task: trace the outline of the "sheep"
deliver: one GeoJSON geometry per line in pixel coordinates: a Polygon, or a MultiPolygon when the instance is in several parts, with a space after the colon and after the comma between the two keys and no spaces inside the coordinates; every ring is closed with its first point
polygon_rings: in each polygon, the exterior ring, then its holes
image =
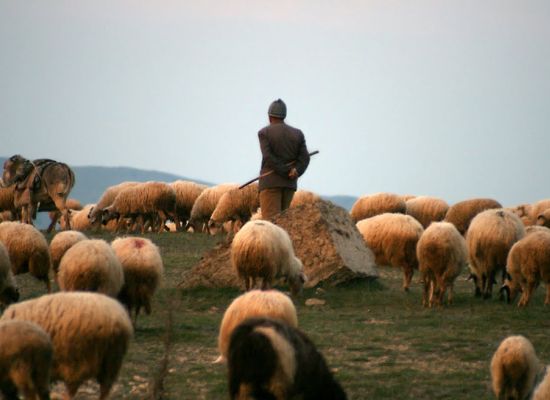
{"type": "Polygon", "coordinates": [[[474,280],[476,297],[482,295],[486,299],[492,297],[492,288],[497,272],[501,271],[504,276],[507,257],[512,245],[525,236],[525,228],[518,216],[511,212],[503,209],[490,209],[480,213],[472,220],[466,236],[469,257],[470,271],[470,277],[474,280]]]}
{"type": "Polygon", "coordinates": [[[60,262],[62,258],[66,251],[79,241],[86,240],[87,238],[84,234],[78,231],[74,230],[68,230],[56,234],[50,243],[50,251],[52,263],[53,271],[56,277],[58,272],[60,262]]]}
{"type": "Polygon", "coordinates": [[[140,182],[127,181],[108,187],[104,192],[98,201],[95,207],[91,208],[88,217],[90,221],[91,226],[96,229],[101,226],[102,218],[101,218],[103,209],[111,205],[120,191],[124,189],[138,184],[140,182]]]}
{"type": "MultiPolygon", "coordinates": [[[[51,222],[47,230],[49,232],[53,230],[59,221],[61,227],[61,221],[63,221],[62,225],[68,228],[67,225],[66,220],[64,219],[60,221],[60,218],[62,215],[61,211],[57,210],[49,211],[48,214],[51,222]]],[[[70,213],[73,211],[78,211],[82,210],[82,206],[79,200],[73,198],[69,198],[66,202],[66,207],[69,212],[69,221],[71,224],[71,229],[75,229],[73,228],[70,218],[70,213]]]]}
{"type": "Polygon", "coordinates": [[[550,209],[550,199],[543,199],[532,204],[528,209],[528,215],[530,223],[528,224],[532,225],[537,224],[537,222],[539,215],[543,214],[545,210],[550,209]]]}
{"type": "Polygon", "coordinates": [[[92,291],[102,293],[116,298],[120,291],[124,283],[124,273],[120,262],[110,245],[106,241],[99,239],[79,241],[67,250],[60,263],[57,277],[59,286],[62,291],[92,291]]]}
{"type": "Polygon", "coordinates": [[[354,204],[350,212],[352,220],[356,223],[361,220],[385,213],[400,213],[405,214],[406,210],[406,202],[398,195],[390,193],[377,193],[372,195],[360,197],[354,204]]]}
{"type": "Polygon", "coordinates": [[[417,244],[417,255],[419,266],[419,270],[422,275],[422,280],[424,284],[423,305],[426,306],[441,305],[447,287],[449,288],[448,303],[452,304],[452,297],[453,283],[467,264],[467,249],[465,240],[460,234],[454,225],[446,222],[433,222],[423,233],[417,244]]]}
{"type": "Polygon", "coordinates": [[[525,229],[526,236],[532,233],[537,232],[550,232],[550,228],[549,228],[545,226],[533,225],[529,225],[531,226],[526,226],[525,229]]]}
{"type": "Polygon", "coordinates": [[[549,228],[550,228],[550,208],[545,210],[538,215],[536,219],[536,224],[539,226],[543,226],[549,228]]]}
{"type": "Polygon", "coordinates": [[[190,181],[178,180],[169,184],[174,190],[176,194],[176,212],[178,215],[181,225],[176,227],[178,231],[186,224],[190,217],[192,208],[196,200],[203,191],[207,189],[207,186],[205,185],[190,181]]]}
{"type": "Polygon", "coordinates": [[[257,317],[267,317],[284,321],[285,323],[294,327],[298,327],[298,319],[296,309],[292,301],[288,296],[277,290],[252,290],[239,296],[233,300],[225,312],[220,325],[218,339],[218,348],[220,355],[216,362],[222,361],[227,359],[228,350],[230,337],[235,327],[248,318],[257,317]]]}
{"type": "Polygon", "coordinates": [[[0,322],[0,391],[6,399],[18,399],[18,391],[24,395],[27,400],[33,400],[37,397],[41,400],[50,400],[50,377],[53,360],[53,348],[49,335],[39,326],[31,322],[25,321],[9,320],[0,322]]]}
{"type": "Polygon", "coordinates": [[[532,221],[530,216],[532,207],[530,204],[522,204],[515,206],[506,208],[506,209],[511,211],[515,214],[518,215],[526,227],[529,226],[533,225],[534,222],[532,221]]]}
{"type": "Polygon", "coordinates": [[[321,200],[320,196],[313,192],[302,190],[297,190],[294,194],[291,202],[289,207],[297,207],[305,204],[309,204],[314,203],[320,200],[321,200]]]}
{"type": "Polygon", "coordinates": [[[508,296],[508,302],[513,301],[520,290],[522,295],[517,306],[522,307],[527,305],[534,291],[542,280],[546,285],[546,293],[545,304],[550,304],[550,230],[545,231],[541,230],[531,233],[515,243],[511,248],[508,255],[506,268],[507,276],[502,289],[508,296]]]}
{"type": "Polygon", "coordinates": [[[533,395],[533,400],[546,400],[550,399],[550,368],[546,367],[546,372],[539,385],[537,386],[533,395]]]}
{"type": "Polygon", "coordinates": [[[8,305],[19,300],[19,292],[17,288],[16,283],[11,270],[11,265],[8,252],[5,246],[0,242],[0,304],[8,305]]]}
{"type": "Polygon", "coordinates": [[[125,218],[137,218],[138,224],[141,228],[141,232],[144,233],[146,225],[143,219],[148,218],[156,225],[156,229],[159,233],[163,231],[166,220],[170,218],[179,226],[179,220],[176,214],[176,195],[174,190],[167,183],[151,181],[125,188],[120,191],[111,205],[103,209],[102,219],[103,225],[114,218],[119,221],[118,230],[122,228],[125,218]]]}
{"type": "Polygon", "coordinates": [[[537,374],[541,368],[541,364],[536,356],[535,351],[530,341],[522,335],[516,336],[509,336],[501,342],[494,354],[491,361],[491,372],[493,392],[498,399],[508,399],[527,400],[534,386],[537,374]]]}
{"type": "Polygon", "coordinates": [[[53,380],[62,380],[65,384],[69,397],[73,399],[84,380],[95,378],[100,386],[100,399],[106,399],[116,379],[133,333],[132,324],[124,307],[117,301],[101,294],[85,292],[59,292],[11,305],[5,311],[0,320],[24,320],[33,322],[42,327],[51,337],[55,356],[53,361],[52,376],[53,380]]]}
{"type": "Polygon", "coordinates": [[[380,215],[359,221],[356,226],[363,237],[368,247],[374,252],[376,264],[381,265],[389,265],[403,268],[404,277],[403,282],[403,290],[408,291],[414,270],[418,268],[418,261],[416,255],[416,249],[417,243],[423,232],[423,227],[417,220],[410,216],[402,214],[392,213],[385,213],[380,215]]]}
{"type": "Polygon", "coordinates": [[[464,200],[453,205],[449,208],[445,216],[444,221],[454,224],[462,235],[465,235],[472,220],[479,213],[488,209],[502,208],[501,204],[495,200],[486,198],[476,198],[474,199],[464,200]]]}
{"type": "Polygon", "coordinates": [[[52,291],[49,276],[49,272],[51,268],[51,259],[48,244],[41,232],[31,225],[25,224],[18,222],[2,222],[0,225],[0,241],[5,245],[10,257],[12,271],[14,275],[17,275],[28,272],[33,276],[46,284],[48,293],[52,291]]]}
{"type": "MultiPolygon", "coordinates": [[[[69,218],[72,230],[77,231],[82,231],[91,230],[92,226],[89,216],[90,212],[97,206],[94,204],[87,204],[80,210],[69,210],[69,218]]],[[[60,220],[60,226],[62,230],[66,230],[67,226],[63,220],[60,220]]]]}
{"type": "Polygon", "coordinates": [[[194,232],[208,230],[207,224],[216,206],[222,195],[232,189],[238,188],[237,184],[227,183],[208,188],[201,193],[193,205],[190,217],[185,228],[186,230],[192,228],[194,232]]]}
{"type": "Polygon", "coordinates": [[[425,229],[434,221],[438,222],[444,219],[449,207],[448,203],[441,199],[435,197],[425,196],[420,196],[406,201],[406,214],[411,216],[419,221],[425,229]]]}
{"type": "Polygon", "coordinates": [[[268,221],[258,220],[248,222],[236,233],[231,246],[231,262],[240,279],[243,280],[247,291],[256,286],[256,279],[261,280],[261,289],[269,289],[273,284],[274,280],[281,276],[286,278],[293,295],[297,295],[301,290],[306,279],[301,261],[295,256],[291,239],[286,231],[278,226],[268,221]]]}
{"type": "Polygon", "coordinates": [[[147,314],[151,314],[151,301],[155,291],[159,285],[164,271],[162,259],[158,247],[148,239],[136,237],[116,238],[111,244],[112,249],[121,263],[124,275],[124,283],[118,295],[119,301],[125,305],[131,315],[135,308],[134,324],[137,322],[137,318],[142,306],[147,314]]]}
{"type": "Polygon", "coordinates": [[[250,220],[251,216],[259,207],[259,192],[257,183],[253,183],[241,189],[237,188],[229,190],[222,195],[210,217],[208,224],[209,229],[215,228],[219,229],[225,222],[230,221],[240,226],[250,220]]]}
{"type": "Polygon", "coordinates": [[[18,219],[17,215],[14,212],[10,211],[1,211],[0,214],[0,222],[9,221],[14,221],[18,219]]]}
{"type": "Polygon", "coordinates": [[[235,400],[247,398],[283,400],[293,398],[327,400],[343,400],[347,399],[346,393],[333,376],[324,358],[309,338],[297,328],[278,321],[265,318],[253,318],[244,322],[237,327],[231,336],[228,358],[228,375],[230,398],[235,400]]]}

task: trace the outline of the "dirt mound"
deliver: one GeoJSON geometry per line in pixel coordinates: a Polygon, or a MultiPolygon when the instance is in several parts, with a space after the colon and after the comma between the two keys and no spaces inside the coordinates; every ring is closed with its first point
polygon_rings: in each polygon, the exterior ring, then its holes
{"type": "MultiPolygon", "coordinates": [[[[296,254],[302,261],[308,280],[305,287],[313,287],[321,283],[335,286],[352,280],[374,278],[378,276],[375,266],[373,253],[367,248],[360,234],[351,219],[347,211],[329,202],[323,201],[288,209],[275,218],[274,222],[286,230],[292,239],[296,254]]],[[[230,254],[231,241],[227,240],[203,256],[199,263],[184,275],[180,286],[185,288],[202,287],[242,287],[236,274],[231,267],[230,254]]]]}

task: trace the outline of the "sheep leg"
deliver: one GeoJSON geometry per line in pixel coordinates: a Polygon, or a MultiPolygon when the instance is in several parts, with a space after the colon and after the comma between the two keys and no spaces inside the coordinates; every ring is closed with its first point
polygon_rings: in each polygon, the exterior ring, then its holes
{"type": "Polygon", "coordinates": [[[159,233],[163,233],[164,229],[164,226],[168,217],[166,213],[162,210],[158,210],[158,215],[160,219],[159,227],[158,231],[159,233]]]}
{"type": "Polygon", "coordinates": [[[546,295],[544,304],[546,305],[550,304],[550,283],[549,281],[546,285],[546,295]]]}
{"type": "Polygon", "coordinates": [[[422,303],[424,307],[428,307],[429,303],[429,297],[431,297],[431,286],[430,281],[426,275],[424,275],[423,278],[424,285],[423,296],[423,301],[422,303]]]}
{"type": "Polygon", "coordinates": [[[407,265],[408,266],[404,266],[403,271],[404,275],[403,286],[403,290],[408,292],[410,284],[411,283],[414,271],[412,268],[407,265]]]}
{"type": "Polygon", "coordinates": [[[533,293],[536,288],[536,282],[531,281],[527,283],[527,286],[523,292],[522,296],[519,303],[518,302],[518,307],[522,307],[527,306],[533,293]]]}

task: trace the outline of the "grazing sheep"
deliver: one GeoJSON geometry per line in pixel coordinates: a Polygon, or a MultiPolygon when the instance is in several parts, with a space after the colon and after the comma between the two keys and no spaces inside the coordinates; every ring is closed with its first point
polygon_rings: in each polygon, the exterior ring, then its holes
{"type": "Polygon", "coordinates": [[[320,196],[313,192],[304,190],[297,190],[294,194],[291,202],[289,207],[297,207],[306,204],[311,204],[321,200],[320,196]]]}
{"type": "Polygon", "coordinates": [[[444,221],[454,224],[461,234],[465,235],[473,218],[481,212],[490,209],[502,208],[501,204],[495,200],[486,198],[476,198],[474,199],[464,200],[453,205],[449,208],[445,216],[444,221]]]}
{"type": "Polygon", "coordinates": [[[533,400],[546,400],[550,399],[550,368],[546,368],[547,371],[539,385],[537,386],[533,395],[533,400]]]}
{"type": "Polygon", "coordinates": [[[100,399],[106,399],[116,379],[133,333],[132,324],[124,307],[117,301],[101,294],[82,292],[61,292],[14,304],[7,308],[0,320],[24,320],[33,322],[40,326],[50,335],[54,351],[52,379],[64,381],[70,399],[74,398],[81,384],[88,379],[96,379],[100,386],[100,399]]]}
{"type": "Polygon", "coordinates": [[[225,312],[220,325],[218,340],[218,347],[220,354],[219,361],[227,359],[227,355],[230,337],[235,327],[248,318],[259,317],[265,317],[282,320],[287,324],[297,328],[298,320],[296,309],[292,301],[288,296],[277,290],[252,290],[241,295],[234,299],[225,312]]]}
{"type": "Polygon", "coordinates": [[[222,195],[230,190],[238,188],[237,184],[227,183],[208,188],[202,192],[196,200],[191,211],[191,214],[185,229],[192,228],[194,232],[208,230],[207,224],[222,195]]]}
{"type": "Polygon", "coordinates": [[[492,296],[492,288],[497,272],[501,271],[504,277],[506,262],[509,252],[513,244],[525,236],[525,228],[518,216],[511,212],[503,209],[490,209],[480,213],[472,220],[466,236],[469,258],[471,277],[474,281],[476,296],[482,295],[486,299],[492,296]]]}
{"type": "Polygon", "coordinates": [[[225,222],[230,221],[236,223],[240,226],[250,220],[251,216],[259,207],[259,192],[257,183],[253,183],[241,189],[237,188],[229,190],[221,196],[215,208],[210,217],[208,225],[209,229],[215,228],[219,229],[225,222]]]}
{"type": "Polygon", "coordinates": [[[78,231],[74,230],[68,230],[56,234],[50,243],[50,251],[52,263],[53,270],[56,277],[58,272],[60,262],[62,258],[66,251],[79,241],[86,240],[87,238],[84,234],[78,231]]]}
{"type": "Polygon", "coordinates": [[[124,189],[138,184],[140,182],[127,181],[119,184],[108,187],[104,192],[98,201],[95,207],[91,208],[88,217],[90,221],[91,226],[96,229],[101,226],[102,218],[102,213],[103,209],[111,205],[120,191],[124,189]]]}
{"type": "Polygon", "coordinates": [[[423,305],[426,306],[441,305],[447,287],[449,288],[448,301],[450,305],[452,302],[452,297],[453,283],[467,264],[467,249],[465,240],[460,234],[454,225],[446,222],[434,222],[424,231],[417,244],[417,255],[419,266],[419,270],[422,275],[422,280],[424,284],[423,305]]]}
{"type": "Polygon", "coordinates": [[[356,223],[361,220],[385,213],[400,213],[405,214],[406,210],[406,202],[398,195],[390,193],[376,193],[376,194],[360,197],[354,204],[350,212],[352,220],[356,223]]]}
{"type": "Polygon", "coordinates": [[[546,231],[533,232],[521,239],[512,246],[508,254],[506,272],[507,270],[507,277],[503,286],[503,290],[508,294],[508,302],[513,301],[520,290],[522,295],[517,306],[522,307],[527,305],[534,291],[542,280],[546,285],[546,293],[545,304],[550,304],[550,230],[546,231]]]}
{"type": "Polygon", "coordinates": [[[48,292],[51,292],[51,286],[49,276],[49,272],[51,268],[51,261],[48,244],[41,232],[31,225],[25,224],[18,222],[2,222],[0,225],[0,240],[6,247],[8,251],[11,263],[13,275],[17,275],[28,272],[33,276],[39,280],[45,282],[48,292]]]}
{"type": "MultiPolygon", "coordinates": [[[[97,206],[94,204],[87,204],[80,210],[70,210],[69,217],[71,225],[72,230],[77,231],[84,231],[92,229],[92,225],[89,216],[90,212],[97,206]]],[[[66,225],[62,219],[60,222],[60,226],[63,231],[67,229],[66,225]]]]}
{"type": "Polygon", "coordinates": [[[362,235],[367,245],[375,253],[375,260],[377,265],[389,265],[403,268],[404,277],[403,282],[403,290],[408,291],[414,270],[418,268],[418,261],[416,255],[416,249],[417,243],[423,232],[422,226],[417,220],[410,216],[402,214],[390,213],[387,213],[359,221],[356,225],[359,231],[362,235]]]}
{"type": "Polygon", "coordinates": [[[37,396],[41,400],[49,400],[50,386],[50,376],[53,359],[53,349],[49,335],[39,326],[31,322],[11,320],[0,322],[0,391],[6,399],[18,399],[18,391],[22,393],[27,400],[35,400],[37,396]]]}
{"type": "Polygon", "coordinates": [[[316,348],[312,341],[301,331],[282,322],[265,318],[254,318],[241,323],[232,333],[229,347],[228,362],[228,374],[230,398],[235,400],[240,399],[272,399],[281,400],[298,398],[306,400],[345,400],[347,397],[343,389],[333,376],[323,356],[316,348]]]}
{"type": "Polygon", "coordinates": [[[103,240],[95,239],[79,241],[67,250],[60,263],[57,277],[59,286],[62,291],[90,291],[102,293],[116,298],[120,291],[124,283],[124,273],[120,262],[109,244],[103,240]]]}
{"type": "Polygon", "coordinates": [[[231,262],[240,279],[244,281],[246,290],[256,287],[256,279],[260,280],[262,289],[270,289],[277,277],[285,277],[293,295],[297,295],[301,290],[306,279],[303,270],[302,262],[295,256],[291,239],[286,231],[278,226],[268,221],[258,220],[246,223],[236,234],[231,245],[231,262]]]}
{"type": "Polygon", "coordinates": [[[0,242],[0,305],[3,304],[8,305],[19,300],[19,292],[17,288],[16,283],[11,270],[11,265],[9,257],[8,252],[5,246],[0,242]]]}
{"type": "Polygon", "coordinates": [[[420,222],[425,229],[433,222],[442,221],[447,213],[449,206],[444,200],[438,198],[426,196],[420,196],[406,201],[406,214],[411,216],[420,222]]]}
{"type": "Polygon", "coordinates": [[[176,226],[177,230],[185,226],[190,217],[192,208],[196,200],[203,191],[207,189],[206,185],[196,183],[191,181],[178,180],[169,184],[174,190],[176,194],[176,212],[182,226],[176,226]]]}
{"type": "Polygon", "coordinates": [[[535,353],[535,351],[530,341],[524,337],[519,336],[510,336],[503,340],[493,355],[491,362],[491,372],[493,392],[498,399],[509,399],[526,400],[534,387],[537,374],[542,367],[535,353]]]}
{"type": "Polygon", "coordinates": [[[120,262],[124,273],[124,284],[118,295],[118,299],[125,305],[131,317],[133,309],[135,309],[134,322],[137,322],[137,318],[142,306],[147,314],[151,314],[151,300],[161,280],[163,273],[163,262],[158,247],[148,239],[136,237],[116,238],[112,243],[111,246],[120,262]]]}

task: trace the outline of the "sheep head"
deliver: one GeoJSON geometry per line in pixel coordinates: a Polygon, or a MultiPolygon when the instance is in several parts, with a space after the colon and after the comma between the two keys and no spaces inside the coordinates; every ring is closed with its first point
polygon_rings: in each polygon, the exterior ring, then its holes
{"type": "Polygon", "coordinates": [[[302,292],[303,286],[307,281],[307,277],[303,271],[303,265],[300,259],[294,257],[293,263],[291,267],[291,270],[287,279],[291,292],[292,296],[296,297],[302,292]]]}
{"type": "Polygon", "coordinates": [[[506,277],[502,286],[499,292],[501,299],[503,299],[509,304],[514,301],[520,291],[521,293],[521,288],[517,279],[513,280],[510,274],[506,273],[506,277]]]}
{"type": "Polygon", "coordinates": [[[107,207],[101,211],[101,221],[102,225],[107,225],[108,222],[113,219],[117,219],[120,218],[120,214],[116,211],[114,210],[112,206],[108,206],[110,207],[107,207]]]}

